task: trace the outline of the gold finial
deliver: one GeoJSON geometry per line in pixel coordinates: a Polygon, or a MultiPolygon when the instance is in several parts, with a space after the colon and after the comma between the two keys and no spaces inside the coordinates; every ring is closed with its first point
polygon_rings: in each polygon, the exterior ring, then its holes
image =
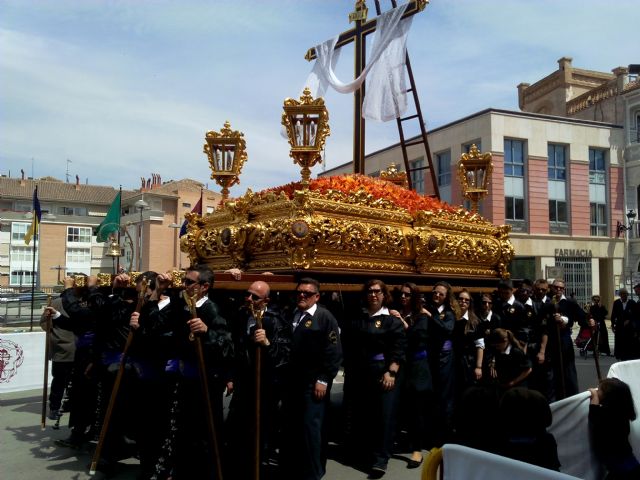
{"type": "Polygon", "coordinates": [[[406,172],[400,171],[397,169],[397,165],[395,163],[391,163],[387,169],[380,172],[380,178],[406,188],[408,187],[408,181],[406,172]]]}
{"type": "Polygon", "coordinates": [[[355,6],[355,10],[349,14],[349,23],[357,21],[366,21],[368,13],[368,9],[366,6],[365,0],[357,0],[355,6]]]}

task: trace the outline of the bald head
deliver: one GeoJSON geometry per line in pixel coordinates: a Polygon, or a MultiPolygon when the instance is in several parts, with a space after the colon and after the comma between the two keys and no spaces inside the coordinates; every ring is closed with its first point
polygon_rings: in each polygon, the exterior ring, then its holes
{"type": "Polygon", "coordinates": [[[268,298],[270,294],[270,288],[269,284],[263,281],[255,281],[250,285],[249,290],[252,293],[256,294],[260,297],[264,298],[268,298]]]}

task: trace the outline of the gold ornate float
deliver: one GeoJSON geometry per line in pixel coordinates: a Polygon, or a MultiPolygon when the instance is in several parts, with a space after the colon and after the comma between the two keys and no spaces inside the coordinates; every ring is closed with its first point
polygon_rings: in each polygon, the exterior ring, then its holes
{"type": "MultiPolygon", "coordinates": [[[[205,263],[217,271],[238,267],[246,272],[263,272],[290,273],[299,271],[410,275],[487,278],[508,277],[507,267],[515,252],[509,238],[510,226],[495,226],[477,214],[416,193],[398,185],[397,170],[385,175],[390,181],[355,175],[309,179],[309,169],[317,161],[326,137],[329,133],[328,118],[322,99],[313,100],[306,89],[299,101],[286,99],[282,123],[287,127],[293,160],[302,167],[302,181],[255,193],[250,190],[242,197],[224,202],[214,213],[203,215],[187,214],[188,232],[181,240],[181,250],[189,254],[192,263],[205,263]]],[[[218,172],[211,161],[213,179],[241,169],[226,164],[224,172],[218,172]]],[[[206,154],[212,150],[205,146],[206,154]]]]}

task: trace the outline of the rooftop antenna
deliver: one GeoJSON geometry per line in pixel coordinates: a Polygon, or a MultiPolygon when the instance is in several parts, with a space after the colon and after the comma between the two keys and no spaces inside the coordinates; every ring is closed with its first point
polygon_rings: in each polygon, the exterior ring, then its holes
{"type": "Polygon", "coordinates": [[[66,183],[69,183],[70,176],[69,169],[69,164],[73,162],[69,159],[66,159],[67,164],[66,169],[66,183]]]}

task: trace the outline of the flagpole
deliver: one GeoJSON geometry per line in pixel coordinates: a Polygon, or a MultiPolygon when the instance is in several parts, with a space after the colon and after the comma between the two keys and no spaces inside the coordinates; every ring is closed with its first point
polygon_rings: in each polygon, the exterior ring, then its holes
{"type": "MultiPolygon", "coordinates": [[[[119,213],[118,230],[117,235],[118,247],[120,247],[121,237],[121,230],[120,225],[122,206],[121,197],[122,199],[122,188],[120,184],[119,193],[119,213]]],[[[119,255],[116,259],[116,274],[117,276],[120,272],[120,257],[119,255]]]]}
{"type": "Polygon", "coordinates": [[[38,240],[39,232],[39,219],[37,218],[38,214],[36,210],[36,203],[38,186],[36,185],[34,193],[34,196],[32,212],[32,225],[34,225],[34,233],[33,231],[34,240],[32,252],[33,255],[32,260],[31,283],[31,301],[30,324],[30,332],[33,332],[33,322],[34,300],[35,293],[36,267],[37,244],[38,240]]]}
{"type": "MultiPolygon", "coordinates": [[[[33,313],[34,309],[35,281],[36,275],[35,269],[37,249],[37,245],[39,233],[38,234],[37,229],[35,235],[34,233],[33,252],[32,264],[31,287],[31,303],[30,326],[30,332],[33,332],[33,325],[34,317],[33,313]]],[[[33,214],[36,215],[35,211],[33,214]]]]}

